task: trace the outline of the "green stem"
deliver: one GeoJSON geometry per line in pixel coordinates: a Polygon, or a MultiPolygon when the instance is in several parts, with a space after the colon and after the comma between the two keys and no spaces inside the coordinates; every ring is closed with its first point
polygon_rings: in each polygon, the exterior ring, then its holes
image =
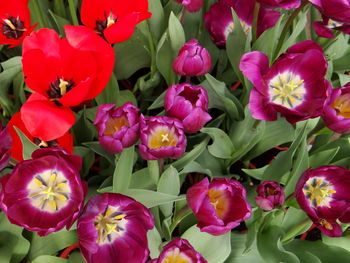
{"type": "Polygon", "coordinates": [[[298,7],[300,8],[295,9],[288,19],[283,29],[279,39],[278,42],[277,46],[275,50],[274,58],[276,58],[277,57],[287,35],[289,28],[292,24],[294,20],[303,9],[309,2],[307,0],[303,0],[302,4],[298,7]]]}
{"type": "Polygon", "coordinates": [[[257,2],[256,2],[254,10],[253,20],[252,27],[252,43],[254,43],[256,41],[257,37],[257,28],[259,12],[260,8],[260,4],[257,2]]]}
{"type": "Polygon", "coordinates": [[[187,206],[186,206],[182,208],[177,215],[173,220],[173,221],[169,227],[169,228],[170,236],[174,230],[181,221],[186,217],[191,214],[192,214],[192,210],[187,206]]]}
{"type": "Polygon", "coordinates": [[[68,0],[69,10],[70,14],[72,19],[73,25],[79,25],[79,23],[76,12],[74,2],[74,0],[68,0]]]}
{"type": "Polygon", "coordinates": [[[181,24],[184,25],[184,21],[186,13],[187,13],[187,10],[184,6],[183,8],[180,20],[181,24]]]}
{"type": "Polygon", "coordinates": [[[149,46],[149,50],[151,58],[151,63],[150,68],[151,74],[151,78],[153,77],[156,71],[156,51],[155,46],[152,35],[150,29],[149,22],[147,21],[148,34],[147,35],[149,46]]]}

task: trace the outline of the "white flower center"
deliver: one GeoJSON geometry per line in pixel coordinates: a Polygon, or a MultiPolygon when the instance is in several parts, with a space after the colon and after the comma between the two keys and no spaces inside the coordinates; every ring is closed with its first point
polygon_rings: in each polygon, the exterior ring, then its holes
{"type": "Polygon", "coordinates": [[[336,193],[332,184],[330,183],[322,177],[311,177],[313,178],[309,178],[302,189],[304,194],[308,200],[311,206],[315,208],[319,206],[324,206],[329,207],[329,205],[332,199],[331,197],[333,193],[336,193]]]}

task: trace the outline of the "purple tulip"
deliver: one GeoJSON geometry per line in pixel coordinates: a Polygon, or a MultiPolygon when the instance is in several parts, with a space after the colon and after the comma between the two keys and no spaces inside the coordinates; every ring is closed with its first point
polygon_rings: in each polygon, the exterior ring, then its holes
{"type": "Polygon", "coordinates": [[[0,171],[7,166],[8,162],[9,162],[11,153],[9,151],[12,147],[12,139],[8,130],[7,127],[2,130],[1,121],[0,124],[0,171]]]}
{"type": "Polygon", "coordinates": [[[266,181],[264,182],[258,186],[256,190],[258,195],[255,199],[256,203],[258,207],[264,210],[271,210],[275,208],[277,206],[282,206],[284,202],[285,198],[284,188],[280,186],[277,182],[273,181],[266,181]]]}
{"type": "MultiPolygon", "coordinates": [[[[234,30],[234,24],[232,15],[231,8],[233,8],[240,20],[242,26],[246,33],[250,31],[253,20],[254,9],[255,5],[255,0],[221,0],[221,1],[214,3],[206,14],[204,18],[205,22],[205,26],[210,34],[213,41],[218,47],[223,48],[225,47],[228,35],[234,30]]],[[[257,28],[257,35],[259,36],[267,29],[275,25],[281,14],[277,11],[261,7],[259,12],[257,28]]]]}
{"type": "Polygon", "coordinates": [[[169,116],[177,118],[182,121],[184,128],[185,132],[190,133],[195,133],[199,131],[211,118],[207,111],[208,111],[208,96],[207,92],[203,87],[199,86],[193,86],[187,83],[183,83],[185,84],[181,84],[170,86],[166,92],[164,100],[164,105],[165,109],[169,116]]]}
{"type": "Polygon", "coordinates": [[[69,229],[78,216],[82,208],[86,190],[80,179],[79,170],[81,167],[82,161],[81,157],[69,154],[63,150],[56,148],[42,148],[33,152],[32,159],[18,163],[11,174],[6,175],[0,179],[1,188],[0,199],[0,207],[7,216],[10,222],[23,227],[31,231],[38,231],[39,236],[44,236],[61,229],[65,226],[69,229]]]}
{"type": "Polygon", "coordinates": [[[209,52],[198,43],[198,40],[192,39],[183,45],[173,63],[173,71],[179,75],[194,76],[200,76],[205,74],[209,72],[211,67],[211,58],[209,52]]]}
{"type": "Polygon", "coordinates": [[[215,178],[210,184],[208,179],[204,178],[202,181],[194,185],[188,189],[186,196],[189,207],[191,208],[198,221],[199,221],[197,225],[201,230],[203,232],[207,232],[213,235],[222,235],[241,224],[241,222],[247,219],[251,216],[251,207],[246,198],[246,190],[238,181],[226,178],[215,178]]]}
{"type": "Polygon", "coordinates": [[[325,16],[323,16],[323,20],[315,22],[312,24],[315,31],[318,36],[326,38],[332,38],[334,37],[333,30],[337,30],[341,31],[346,34],[350,34],[350,23],[336,21],[325,16]]]}
{"type": "Polygon", "coordinates": [[[190,12],[196,12],[200,10],[203,4],[203,0],[174,0],[177,2],[181,4],[190,12]]]}
{"type": "Polygon", "coordinates": [[[297,8],[300,6],[301,2],[301,0],[258,0],[256,1],[260,3],[263,5],[274,8],[290,9],[297,8]]]}
{"type": "Polygon", "coordinates": [[[133,263],[144,263],[148,258],[149,252],[147,240],[147,231],[154,227],[154,223],[152,215],[145,206],[131,198],[124,195],[111,193],[103,194],[92,197],[86,205],[82,214],[78,220],[77,229],[80,247],[83,256],[88,263],[110,263],[114,262],[133,263]]]}
{"type": "Polygon", "coordinates": [[[350,1],[348,0],[309,0],[323,15],[336,21],[346,22],[350,22],[350,1]]]}
{"type": "Polygon", "coordinates": [[[141,115],[140,120],[140,132],[141,144],[139,144],[139,150],[142,158],[148,160],[156,160],[160,159],[167,158],[177,159],[182,156],[185,151],[186,147],[186,137],[185,137],[182,123],[178,119],[163,116],[151,117],[146,118],[141,115]]]}
{"type": "Polygon", "coordinates": [[[100,145],[109,153],[114,154],[121,152],[125,148],[129,147],[136,143],[138,139],[139,135],[139,109],[129,102],[116,109],[115,110],[116,104],[103,104],[99,106],[94,124],[97,127],[98,131],[100,145]]]}
{"type": "Polygon", "coordinates": [[[350,223],[350,171],[345,168],[337,166],[323,166],[318,168],[306,170],[300,177],[296,187],[295,193],[296,199],[300,206],[307,214],[314,223],[325,235],[337,237],[342,235],[342,229],[337,220],[343,223],[350,223]]]}
{"type": "Polygon", "coordinates": [[[186,239],[179,238],[175,238],[165,246],[164,247],[161,253],[158,258],[150,262],[155,263],[168,263],[172,262],[177,263],[207,263],[207,262],[200,253],[198,253],[186,239]]]}
{"type": "Polygon", "coordinates": [[[343,87],[335,89],[330,88],[329,86],[327,99],[323,109],[323,118],[328,128],[336,132],[344,134],[350,133],[350,82],[343,87]]]}
{"type": "Polygon", "coordinates": [[[276,121],[278,112],[293,124],[299,121],[320,116],[326,97],[326,93],[329,82],[324,78],[326,73],[328,64],[323,54],[322,48],[313,41],[305,41],[294,45],[278,58],[270,68],[268,58],[265,54],[257,51],[248,53],[243,55],[239,66],[244,75],[251,81],[254,87],[251,91],[249,105],[250,110],[254,118],[261,120],[276,121]]]}

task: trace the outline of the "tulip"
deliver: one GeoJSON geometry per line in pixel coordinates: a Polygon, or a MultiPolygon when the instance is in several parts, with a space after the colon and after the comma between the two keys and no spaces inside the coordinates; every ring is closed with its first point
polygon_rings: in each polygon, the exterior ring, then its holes
{"type": "Polygon", "coordinates": [[[109,153],[114,154],[121,152],[125,148],[129,147],[136,143],[138,139],[139,135],[139,117],[138,115],[139,109],[129,102],[127,102],[122,106],[116,109],[114,109],[116,105],[114,104],[104,104],[99,106],[94,124],[97,127],[98,131],[100,145],[109,153]]]}
{"type": "Polygon", "coordinates": [[[26,36],[30,35],[36,25],[32,26],[30,24],[30,12],[28,8],[28,0],[15,0],[7,1],[5,0],[1,2],[0,9],[1,22],[0,33],[0,45],[10,45],[10,48],[20,45],[23,41],[26,36]]]}
{"type": "Polygon", "coordinates": [[[320,116],[326,97],[326,93],[329,83],[325,78],[328,64],[323,54],[322,48],[313,41],[303,41],[291,47],[275,61],[270,68],[268,58],[265,54],[257,51],[248,53],[243,55],[239,66],[244,75],[251,81],[254,86],[250,95],[249,108],[253,117],[260,120],[275,121],[279,112],[287,121],[293,124],[299,121],[320,116]]]}
{"type": "Polygon", "coordinates": [[[344,86],[340,88],[335,89],[329,88],[328,93],[327,99],[323,109],[323,119],[327,127],[332,130],[339,133],[345,134],[350,132],[350,82],[344,86]]]}
{"type": "Polygon", "coordinates": [[[8,124],[8,128],[12,141],[12,146],[10,150],[11,157],[18,161],[23,161],[23,147],[22,142],[15,129],[13,128],[15,127],[21,131],[29,140],[37,145],[42,148],[53,147],[58,147],[63,149],[71,153],[73,152],[73,137],[71,133],[67,133],[60,137],[54,140],[49,141],[45,141],[40,138],[32,136],[30,132],[26,128],[23,122],[21,117],[21,113],[17,113],[13,115],[8,124]]]}
{"type": "Polygon", "coordinates": [[[182,156],[185,151],[186,147],[186,138],[184,134],[183,127],[182,123],[178,119],[163,116],[151,117],[146,118],[141,115],[140,120],[140,135],[141,143],[138,147],[142,158],[148,160],[156,160],[160,159],[167,158],[177,159],[182,156]]]}
{"type": "Polygon", "coordinates": [[[147,241],[147,231],[154,227],[154,223],[152,215],[147,208],[140,203],[131,198],[124,195],[111,193],[103,194],[92,197],[86,205],[82,214],[78,219],[77,230],[79,241],[79,245],[83,256],[88,263],[110,263],[114,262],[133,263],[144,263],[148,259],[149,251],[147,241]]]}
{"type": "Polygon", "coordinates": [[[39,236],[44,236],[62,229],[65,225],[68,230],[77,218],[83,206],[86,189],[80,179],[79,170],[81,167],[82,161],[81,157],[69,154],[63,150],[55,148],[49,148],[47,149],[38,149],[32,153],[32,159],[21,162],[16,165],[12,173],[4,176],[0,180],[1,189],[0,198],[0,207],[7,216],[11,223],[21,226],[30,231],[38,231],[39,236]]]}
{"type": "Polygon", "coordinates": [[[200,10],[203,4],[203,0],[174,0],[177,2],[181,4],[190,12],[196,12],[200,10]]]}
{"type": "Polygon", "coordinates": [[[81,8],[81,19],[82,23],[93,30],[111,44],[125,41],[131,37],[137,24],[151,17],[152,13],[148,12],[148,0],[117,1],[101,0],[83,0],[81,8]]]}
{"type": "Polygon", "coordinates": [[[226,233],[237,226],[242,222],[251,216],[251,207],[246,198],[246,190],[238,181],[226,178],[215,178],[211,183],[206,177],[202,181],[189,188],[186,194],[187,201],[189,206],[192,210],[198,221],[197,225],[202,232],[206,232],[213,235],[221,235],[226,233]]]}
{"type": "Polygon", "coordinates": [[[257,191],[258,195],[255,199],[256,202],[258,206],[259,207],[264,210],[271,210],[275,208],[277,206],[282,206],[284,202],[285,196],[283,187],[280,186],[277,182],[273,181],[265,181],[257,187],[256,191],[257,191]]]}
{"type": "Polygon", "coordinates": [[[211,58],[209,52],[204,48],[200,45],[196,39],[192,39],[183,45],[173,63],[173,71],[179,75],[194,76],[200,76],[205,74],[209,72],[211,67],[211,58]]]}
{"type": "Polygon", "coordinates": [[[338,237],[342,235],[342,229],[337,220],[343,223],[350,223],[350,171],[345,168],[337,166],[322,166],[318,168],[306,170],[301,176],[296,186],[295,195],[296,199],[300,206],[307,214],[316,226],[326,235],[334,237],[338,237]]]}
{"type": "Polygon", "coordinates": [[[317,8],[318,8],[321,13],[325,16],[336,21],[343,22],[350,22],[350,1],[346,0],[308,0],[317,8]]]}
{"type": "Polygon", "coordinates": [[[315,22],[312,24],[315,31],[318,36],[326,38],[332,38],[334,37],[333,30],[337,30],[341,31],[346,34],[350,34],[350,23],[336,21],[325,16],[323,16],[323,20],[315,22]]]}
{"type": "Polygon", "coordinates": [[[182,84],[174,85],[168,88],[165,95],[164,101],[164,105],[165,109],[169,116],[177,118],[182,121],[184,128],[185,132],[190,133],[195,133],[199,131],[211,118],[207,111],[208,111],[208,96],[207,92],[203,87],[199,86],[193,86],[187,83],[182,84]]]}
{"type": "Polygon", "coordinates": [[[158,258],[153,260],[152,263],[167,263],[171,262],[178,263],[207,263],[207,262],[200,253],[198,253],[186,239],[179,238],[175,238],[165,246],[164,247],[158,258]]]}
{"type": "Polygon", "coordinates": [[[26,83],[30,89],[36,92],[31,97],[21,108],[22,118],[27,130],[35,137],[39,137],[46,141],[50,141],[62,136],[71,128],[75,121],[75,117],[70,107],[78,105],[84,101],[92,99],[98,95],[106,86],[112,73],[114,65],[114,51],[112,47],[93,32],[89,28],[81,26],[65,26],[66,39],[60,39],[59,35],[53,30],[45,28],[35,32],[25,39],[23,46],[22,58],[23,68],[26,83]]]}
{"type": "MultiPolygon", "coordinates": [[[[209,11],[206,13],[204,18],[205,22],[205,26],[210,34],[213,41],[218,47],[223,48],[225,47],[228,35],[234,30],[234,23],[232,15],[231,8],[233,8],[237,15],[244,30],[247,34],[251,30],[251,26],[253,21],[253,17],[255,5],[256,4],[255,0],[222,0],[211,5],[209,11]]],[[[259,36],[267,29],[275,25],[280,16],[280,12],[276,11],[262,7],[260,7],[259,11],[257,27],[257,36],[259,36]]]]}
{"type": "Polygon", "coordinates": [[[301,2],[301,0],[258,0],[256,1],[268,7],[286,9],[290,9],[297,8],[300,6],[301,2]]]}
{"type": "Polygon", "coordinates": [[[2,129],[1,122],[0,123],[0,171],[7,166],[8,163],[10,158],[10,151],[9,151],[12,147],[12,140],[7,127],[4,129],[2,129]]]}

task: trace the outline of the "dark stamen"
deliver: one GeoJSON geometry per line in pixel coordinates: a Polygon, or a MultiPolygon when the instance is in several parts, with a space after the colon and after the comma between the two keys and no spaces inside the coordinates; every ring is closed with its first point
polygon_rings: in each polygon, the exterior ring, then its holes
{"type": "Polygon", "coordinates": [[[2,24],[2,31],[5,36],[10,39],[19,39],[23,34],[26,30],[24,26],[24,22],[20,20],[19,21],[19,17],[15,17],[9,16],[9,18],[7,19],[3,19],[2,24]]]}

